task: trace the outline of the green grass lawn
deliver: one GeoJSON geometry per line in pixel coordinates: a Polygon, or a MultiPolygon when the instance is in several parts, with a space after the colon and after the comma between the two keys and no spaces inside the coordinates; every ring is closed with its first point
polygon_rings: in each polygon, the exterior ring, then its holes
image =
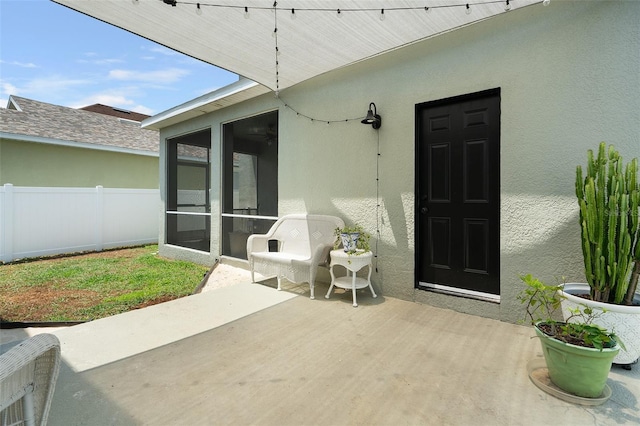
{"type": "Polygon", "coordinates": [[[100,318],[190,295],[200,283],[209,268],[188,262],[165,259],[158,256],[156,244],[142,247],[99,252],[68,257],[46,259],[21,263],[0,265],[0,321],[7,322],[74,321],[86,321],[100,318]]]}

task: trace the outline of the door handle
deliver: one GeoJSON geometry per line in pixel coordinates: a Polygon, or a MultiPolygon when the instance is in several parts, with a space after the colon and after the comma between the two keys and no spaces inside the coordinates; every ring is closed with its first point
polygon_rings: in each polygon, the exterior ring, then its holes
{"type": "Polygon", "coordinates": [[[427,214],[428,212],[428,208],[426,207],[421,207],[420,212],[422,214],[427,214]]]}

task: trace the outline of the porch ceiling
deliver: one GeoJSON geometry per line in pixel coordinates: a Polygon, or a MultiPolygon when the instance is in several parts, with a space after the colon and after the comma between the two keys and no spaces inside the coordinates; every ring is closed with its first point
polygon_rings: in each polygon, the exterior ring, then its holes
{"type": "Polygon", "coordinates": [[[190,0],[105,0],[97,1],[75,0],[51,0],[126,30],[203,61],[238,74],[261,84],[274,91],[281,90],[326,72],[504,13],[507,2],[513,10],[543,1],[537,0],[387,0],[279,0],[275,4],[273,0],[205,0],[198,2],[190,0]],[[279,69],[276,74],[276,57],[279,69]],[[276,56],[276,47],[281,54],[276,56]],[[276,37],[272,36],[277,27],[276,37]]]}

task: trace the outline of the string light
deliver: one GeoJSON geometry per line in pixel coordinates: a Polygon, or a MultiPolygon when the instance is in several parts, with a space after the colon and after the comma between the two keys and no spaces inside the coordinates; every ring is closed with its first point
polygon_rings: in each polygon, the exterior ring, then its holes
{"type": "MultiPolygon", "coordinates": [[[[512,7],[511,3],[518,0],[476,0],[475,2],[469,3],[459,3],[455,4],[449,3],[427,7],[428,6],[410,7],[391,7],[386,9],[362,8],[332,9],[318,7],[314,8],[298,8],[298,10],[320,12],[327,12],[336,13],[338,18],[342,18],[345,12],[363,12],[380,11],[379,19],[383,22],[386,18],[386,11],[412,11],[423,10],[425,14],[430,14],[432,9],[451,8],[463,8],[468,16],[472,13],[471,6],[495,4],[503,3],[505,12],[511,11],[512,7]]],[[[278,57],[281,55],[278,44],[277,10],[290,11],[290,16],[293,21],[298,17],[295,8],[279,8],[276,0],[271,7],[263,6],[252,6],[253,9],[262,10],[269,9],[274,15],[274,29],[271,35],[275,42],[275,81],[276,85],[275,96],[279,99],[279,77],[280,65],[278,57]]],[[[178,3],[185,4],[196,5],[196,14],[201,15],[204,7],[211,7],[244,10],[244,19],[250,19],[250,14],[249,7],[236,4],[217,4],[202,2],[181,1],[173,0],[161,0],[166,4],[176,8],[178,3]]],[[[359,118],[340,120],[319,120],[297,113],[313,121],[319,121],[328,123],[354,120],[359,118]]],[[[550,0],[542,0],[542,4],[547,7],[550,3],[550,0]]],[[[140,0],[132,0],[133,5],[137,5],[140,0]]]]}
{"type": "MultiPolygon", "coordinates": [[[[279,99],[279,62],[278,58],[279,54],[278,37],[277,30],[278,32],[277,11],[277,1],[274,1],[273,5],[274,23],[274,30],[272,34],[275,40],[275,46],[276,50],[275,59],[275,85],[276,83],[275,97],[279,99]]],[[[292,12],[295,11],[291,8],[292,12]]]]}
{"type": "Polygon", "coordinates": [[[318,118],[307,115],[298,111],[293,107],[284,101],[282,98],[278,97],[283,106],[288,109],[295,113],[297,118],[304,118],[308,120],[312,123],[319,122],[325,123],[328,126],[335,123],[345,123],[353,121],[360,121],[364,118],[362,116],[358,117],[349,118],[343,119],[336,119],[332,120],[330,119],[318,118]]]}
{"type": "MultiPolygon", "coordinates": [[[[380,11],[380,20],[384,20],[389,11],[415,11],[420,10],[429,13],[434,9],[457,8],[464,8],[466,14],[471,14],[471,6],[488,5],[493,4],[506,3],[505,10],[511,10],[513,2],[518,0],[478,0],[468,3],[448,3],[426,7],[422,6],[389,7],[382,9],[369,7],[355,8],[344,8],[340,9],[317,7],[299,7],[295,9],[291,8],[277,7],[277,1],[273,3],[273,6],[252,6],[252,9],[263,10],[269,10],[274,13],[278,10],[291,12],[291,18],[295,19],[297,16],[296,10],[319,12],[328,12],[335,13],[339,17],[343,17],[345,12],[365,12],[380,11]]],[[[249,19],[249,7],[238,4],[225,4],[201,2],[197,3],[189,0],[182,1],[174,0],[161,0],[166,4],[174,7],[178,4],[197,5],[199,4],[201,9],[208,7],[235,9],[244,10],[245,18],[249,19]]],[[[550,0],[540,0],[544,6],[550,5],[550,0]]],[[[131,0],[133,4],[138,4],[140,0],[131,0]]]]}

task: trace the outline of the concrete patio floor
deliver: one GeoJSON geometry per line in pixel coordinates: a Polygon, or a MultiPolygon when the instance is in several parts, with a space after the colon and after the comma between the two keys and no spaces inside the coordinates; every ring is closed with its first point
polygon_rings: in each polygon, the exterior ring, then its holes
{"type": "Polygon", "coordinates": [[[358,292],[359,308],[352,308],[350,292],[338,292],[328,300],[323,297],[329,286],[321,283],[316,287],[317,300],[308,299],[308,285],[290,285],[281,293],[267,285],[241,283],[105,319],[54,331],[62,343],[63,362],[49,418],[49,425],[350,425],[603,425],[640,424],[640,365],[629,371],[614,367],[608,381],[613,396],[601,406],[587,407],[564,402],[538,389],[528,378],[527,363],[542,356],[531,328],[380,296],[374,300],[366,289],[358,292]]]}

